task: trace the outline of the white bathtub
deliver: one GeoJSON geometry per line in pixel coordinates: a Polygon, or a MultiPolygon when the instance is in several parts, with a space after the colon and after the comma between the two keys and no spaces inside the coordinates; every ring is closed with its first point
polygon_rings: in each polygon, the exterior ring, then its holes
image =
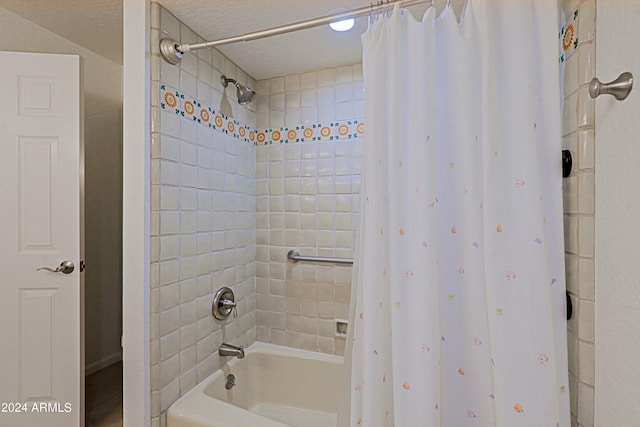
{"type": "Polygon", "coordinates": [[[257,342],[245,349],[245,359],[228,358],[228,362],[172,405],[167,413],[167,427],[335,427],[337,422],[337,411],[342,361],[341,357],[312,352],[264,343],[257,342]],[[236,386],[229,390],[225,390],[225,379],[231,372],[235,377],[236,386]]]}

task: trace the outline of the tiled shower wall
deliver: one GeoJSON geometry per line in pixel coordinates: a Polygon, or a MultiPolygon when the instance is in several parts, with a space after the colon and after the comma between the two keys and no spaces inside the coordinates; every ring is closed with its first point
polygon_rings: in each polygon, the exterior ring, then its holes
{"type": "MultiPolygon", "coordinates": [[[[257,340],[327,353],[343,354],[345,345],[344,337],[336,337],[335,319],[348,319],[352,266],[306,262],[292,263],[285,260],[288,250],[296,249],[303,255],[353,257],[354,230],[357,224],[362,161],[362,137],[257,145],[256,161],[257,196],[256,267],[257,314],[257,340]]],[[[364,114],[363,78],[361,64],[258,81],[257,127],[261,129],[279,130],[285,135],[288,128],[328,126],[337,121],[362,121],[364,114]]]]}
{"type": "Polygon", "coordinates": [[[195,33],[154,1],[152,5],[151,111],[152,115],[151,206],[151,405],[153,426],[165,425],[166,410],[174,401],[222,365],[216,349],[223,342],[247,346],[255,340],[255,166],[256,152],[253,144],[240,140],[232,135],[203,125],[167,107],[176,99],[160,99],[161,88],[209,106],[251,126],[255,126],[255,103],[246,108],[238,105],[231,90],[227,98],[218,78],[223,73],[255,88],[256,82],[216,50],[207,49],[186,55],[179,66],[170,65],[159,57],[158,46],[159,38],[170,37],[183,43],[203,41],[195,33]],[[212,294],[223,285],[235,290],[238,317],[224,322],[216,322],[211,315],[212,294]]]}
{"type": "Polygon", "coordinates": [[[594,255],[595,216],[594,121],[595,104],[588,94],[588,83],[595,75],[595,0],[562,0],[562,7],[565,15],[564,32],[561,36],[565,48],[561,47],[561,61],[564,65],[564,89],[563,148],[571,151],[573,156],[573,169],[570,177],[563,179],[564,197],[566,281],[574,309],[573,317],[568,323],[569,374],[570,381],[572,426],[593,427],[594,405],[595,342],[594,338],[595,296],[594,255]]]}

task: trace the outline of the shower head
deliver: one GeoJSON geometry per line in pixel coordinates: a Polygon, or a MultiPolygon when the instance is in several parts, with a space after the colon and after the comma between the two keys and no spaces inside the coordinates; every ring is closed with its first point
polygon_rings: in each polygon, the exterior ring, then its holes
{"type": "Polygon", "coordinates": [[[221,80],[223,87],[227,87],[229,82],[233,83],[237,89],[237,94],[238,104],[245,105],[251,102],[255,97],[255,92],[248,87],[239,83],[235,80],[222,75],[221,80]]]}

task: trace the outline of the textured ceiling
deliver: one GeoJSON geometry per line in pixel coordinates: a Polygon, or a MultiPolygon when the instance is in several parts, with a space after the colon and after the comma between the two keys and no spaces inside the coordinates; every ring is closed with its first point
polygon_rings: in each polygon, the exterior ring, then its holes
{"type": "MultiPolygon", "coordinates": [[[[248,42],[242,42],[216,47],[254,78],[259,79],[320,69],[333,66],[348,65],[361,62],[361,48],[360,35],[366,28],[366,22],[361,18],[353,30],[343,33],[334,32],[325,26],[248,42]]],[[[183,0],[160,0],[161,4],[208,41],[239,35],[309,19],[324,16],[337,9],[351,9],[369,5],[369,1],[363,0],[188,0],[188,7],[183,0]]]]}
{"type": "Polygon", "coordinates": [[[122,0],[0,0],[0,6],[17,14],[73,42],[97,53],[117,63],[122,65],[122,0]]]}
{"type": "MultiPolygon", "coordinates": [[[[367,16],[357,19],[355,29],[342,33],[334,32],[326,26],[304,30],[249,42],[243,42],[217,47],[228,57],[254,78],[260,79],[344,65],[349,65],[361,62],[362,50],[360,36],[367,28],[367,16]]],[[[366,6],[377,2],[369,0],[156,0],[208,41],[240,35],[366,6]]],[[[1,6],[67,39],[121,64],[122,60],[122,0],[0,0],[1,6]]],[[[410,9],[415,17],[420,18],[428,6],[427,2],[410,9]]],[[[455,9],[459,12],[465,0],[452,0],[455,9]]],[[[448,0],[435,0],[439,10],[448,0]]]]}
{"type": "MultiPolygon", "coordinates": [[[[362,49],[360,37],[367,27],[367,17],[358,18],[355,28],[347,32],[340,33],[330,30],[328,26],[319,27],[248,42],[241,42],[217,47],[224,54],[254,78],[259,79],[309,71],[361,62],[362,49]]],[[[171,0],[158,0],[161,4],[208,41],[235,36],[340,12],[370,5],[370,0],[171,0]]],[[[428,4],[411,9],[414,14],[424,12],[428,4]]]]}

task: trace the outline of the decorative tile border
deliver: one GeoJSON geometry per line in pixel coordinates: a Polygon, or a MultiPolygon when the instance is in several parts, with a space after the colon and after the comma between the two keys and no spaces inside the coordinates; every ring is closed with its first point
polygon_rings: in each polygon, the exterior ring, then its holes
{"type": "Polygon", "coordinates": [[[579,11],[577,8],[569,17],[559,32],[560,48],[560,55],[559,62],[564,63],[571,53],[577,49],[579,41],[577,35],[578,33],[579,11]]]}
{"type": "Polygon", "coordinates": [[[203,105],[198,101],[164,84],[160,84],[160,107],[165,110],[171,111],[187,120],[196,122],[210,128],[230,135],[239,140],[257,145],[318,141],[326,141],[361,138],[364,136],[364,123],[357,120],[331,122],[327,124],[320,124],[302,125],[294,127],[282,127],[274,129],[257,130],[214,110],[211,106],[203,105]]]}
{"type": "Polygon", "coordinates": [[[246,142],[255,144],[255,131],[240,122],[214,110],[211,106],[203,105],[199,101],[187,96],[176,90],[171,88],[164,84],[160,84],[160,107],[165,110],[173,111],[178,115],[188,120],[197,122],[202,125],[224,133],[232,135],[235,138],[246,142]]]}
{"type": "Polygon", "coordinates": [[[321,124],[304,125],[293,127],[284,127],[259,131],[257,135],[257,145],[264,145],[282,143],[289,143],[315,141],[326,141],[346,139],[360,138],[364,136],[364,123],[357,120],[332,122],[325,125],[321,124]]]}

